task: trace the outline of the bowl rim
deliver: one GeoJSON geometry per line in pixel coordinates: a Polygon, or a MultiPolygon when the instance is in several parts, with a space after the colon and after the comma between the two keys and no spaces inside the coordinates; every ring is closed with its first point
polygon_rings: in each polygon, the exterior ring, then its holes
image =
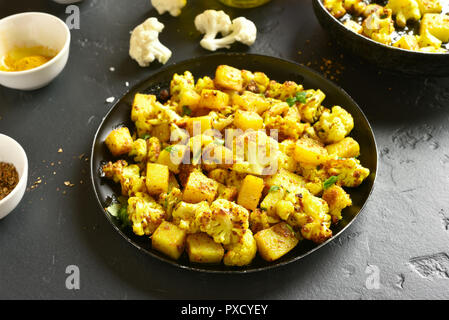
{"type": "Polygon", "coordinates": [[[64,21],[63,21],[58,17],[54,15],[43,12],[22,12],[24,13],[19,13],[8,16],[0,20],[0,26],[4,22],[13,19],[20,17],[18,16],[35,15],[40,15],[54,20],[63,25],[65,31],[66,37],[64,44],[62,48],[52,59],[41,65],[37,67],[31,69],[19,71],[4,71],[0,70],[0,75],[13,77],[15,76],[19,76],[33,73],[49,67],[57,61],[61,59],[69,49],[71,40],[71,35],[70,30],[64,21]]]}
{"type": "Polygon", "coordinates": [[[24,161],[24,167],[23,169],[20,173],[15,165],[13,164],[16,169],[17,170],[20,177],[18,182],[17,184],[11,192],[4,198],[0,200],[0,207],[10,199],[14,198],[19,189],[19,185],[23,184],[27,180],[28,164],[28,159],[26,153],[24,149],[16,140],[5,134],[0,133],[0,138],[5,138],[5,139],[10,141],[14,145],[17,147],[18,153],[20,153],[22,158],[24,161]]]}
{"type": "Polygon", "coordinates": [[[220,52],[198,56],[172,63],[163,67],[140,81],[130,88],[118,99],[114,103],[104,116],[97,129],[92,142],[90,157],[90,178],[92,187],[99,207],[113,228],[129,243],[140,251],[158,260],[169,264],[175,267],[185,270],[209,274],[246,274],[266,271],[285,266],[308,256],[341,236],[364,210],[366,205],[370,199],[374,189],[379,167],[379,155],[376,138],[373,130],[371,124],[362,109],[350,95],[346,91],[333,81],[326,78],[318,72],[293,60],[284,58],[277,57],[254,53],[230,52],[220,52]],[[167,257],[158,255],[138,245],[117,226],[112,221],[112,217],[103,206],[103,202],[96,187],[95,178],[94,157],[98,136],[106,120],[120,102],[123,97],[131,92],[156,75],[165,72],[169,69],[182,64],[191,63],[206,58],[215,56],[254,56],[279,60],[296,65],[302,68],[334,86],[356,106],[365,120],[372,135],[376,161],[374,170],[373,182],[365,201],[360,207],[356,216],[335,235],[308,251],[289,260],[252,269],[238,269],[220,270],[206,269],[196,265],[183,265],[167,257]]]}
{"type": "Polygon", "coordinates": [[[391,45],[387,45],[376,41],[372,39],[357,33],[347,28],[325,8],[322,0],[312,0],[319,5],[321,10],[325,12],[334,22],[338,24],[340,28],[344,28],[348,32],[353,34],[360,39],[369,43],[382,47],[386,49],[395,50],[399,52],[403,52],[410,55],[435,55],[439,56],[444,55],[449,55],[449,50],[446,52],[426,52],[411,50],[395,47],[391,45]]]}

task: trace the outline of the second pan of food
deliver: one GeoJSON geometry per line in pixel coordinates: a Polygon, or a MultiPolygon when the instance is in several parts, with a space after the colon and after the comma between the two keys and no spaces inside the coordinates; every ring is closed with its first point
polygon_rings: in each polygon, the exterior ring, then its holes
{"type": "Polygon", "coordinates": [[[100,126],[93,143],[91,166],[93,186],[102,209],[113,226],[125,239],[144,252],[176,266],[197,271],[214,272],[248,272],[265,270],[297,260],[336,238],[357,217],[371,193],[377,170],[377,152],[373,133],[367,120],[357,105],[344,91],[307,68],[281,59],[250,54],[218,54],[185,61],[166,68],[134,88],[115,104],[100,126]]]}

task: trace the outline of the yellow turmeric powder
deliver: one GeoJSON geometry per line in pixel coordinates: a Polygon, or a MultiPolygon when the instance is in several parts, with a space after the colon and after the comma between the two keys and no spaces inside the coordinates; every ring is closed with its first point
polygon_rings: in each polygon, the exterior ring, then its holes
{"type": "Polygon", "coordinates": [[[46,63],[52,59],[56,54],[55,50],[50,49],[42,46],[36,46],[34,47],[29,47],[15,48],[11,50],[4,56],[2,58],[0,62],[0,70],[9,72],[18,71],[22,71],[32,69],[40,66],[46,63]]]}

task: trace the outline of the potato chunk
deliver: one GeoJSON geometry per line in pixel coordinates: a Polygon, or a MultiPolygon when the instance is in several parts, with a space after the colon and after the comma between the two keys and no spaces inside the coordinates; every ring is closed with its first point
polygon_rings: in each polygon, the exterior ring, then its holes
{"type": "Polygon", "coordinates": [[[240,95],[235,93],[232,97],[232,104],[238,106],[247,111],[257,112],[255,113],[261,114],[269,108],[271,104],[269,100],[258,94],[248,91],[244,91],[244,93],[240,95]]]}
{"type": "Polygon", "coordinates": [[[417,0],[422,16],[423,15],[426,13],[440,13],[442,10],[442,5],[440,0],[417,0]]]}
{"type": "Polygon", "coordinates": [[[140,118],[144,119],[148,118],[151,112],[152,104],[156,102],[156,96],[154,95],[145,94],[137,93],[134,97],[133,103],[132,104],[131,115],[131,119],[132,121],[136,121],[140,118]]]}
{"type": "Polygon", "coordinates": [[[159,251],[176,260],[179,258],[184,250],[186,236],[186,232],[175,225],[167,221],[163,221],[156,230],[152,236],[152,246],[155,250],[159,251]]]}
{"type": "Polygon", "coordinates": [[[150,195],[158,195],[167,192],[168,188],[169,176],[169,170],[168,166],[160,164],[154,163],[147,163],[146,182],[147,190],[150,195]]]}
{"type": "Polygon", "coordinates": [[[251,175],[247,175],[244,179],[241,186],[238,196],[237,203],[242,206],[249,210],[255,210],[257,207],[264,188],[264,179],[251,175]]]}
{"type": "Polygon", "coordinates": [[[296,161],[309,164],[318,165],[326,161],[328,152],[319,142],[313,139],[305,137],[303,137],[297,141],[295,146],[294,157],[296,161]]]}
{"type": "Polygon", "coordinates": [[[218,90],[204,89],[203,89],[201,93],[201,97],[199,103],[199,108],[211,109],[218,110],[223,109],[229,105],[229,99],[230,101],[229,95],[224,92],[218,90]]]}
{"type": "Polygon", "coordinates": [[[107,146],[113,156],[117,156],[129,153],[133,147],[133,140],[127,127],[122,127],[114,130],[109,134],[105,140],[107,146]]]}
{"type": "Polygon", "coordinates": [[[440,40],[444,42],[449,42],[449,15],[437,14],[428,13],[423,16],[421,21],[420,30],[420,34],[424,34],[427,31],[434,36],[440,40]]]}
{"type": "Polygon", "coordinates": [[[234,90],[237,91],[241,91],[243,87],[243,79],[241,70],[235,68],[230,66],[225,65],[221,65],[217,67],[214,82],[215,86],[224,89],[234,90]]]}
{"type": "Polygon", "coordinates": [[[208,116],[192,117],[188,118],[186,128],[189,133],[192,137],[203,133],[208,130],[212,129],[212,121],[211,117],[207,115],[208,116]]]}
{"type": "Polygon", "coordinates": [[[328,145],[325,147],[329,155],[335,155],[339,157],[346,158],[356,157],[359,156],[360,152],[360,147],[358,143],[354,139],[350,137],[347,137],[342,140],[333,144],[328,145]]]}
{"type": "Polygon", "coordinates": [[[299,241],[291,227],[285,222],[281,222],[267,229],[258,232],[254,237],[256,241],[259,253],[264,260],[269,261],[273,261],[278,259],[287,253],[291,250],[297,245],[299,241]]]}
{"type": "Polygon", "coordinates": [[[238,110],[235,113],[234,124],[236,127],[244,131],[248,130],[249,129],[258,130],[263,128],[263,123],[264,123],[263,119],[259,114],[255,112],[238,110]]]}
{"type": "Polygon", "coordinates": [[[224,254],[224,250],[221,244],[217,243],[209,236],[205,233],[195,233],[187,236],[186,243],[186,250],[188,254],[190,262],[201,263],[220,263],[222,259],[224,254]]]}
{"type": "Polygon", "coordinates": [[[204,175],[201,171],[192,171],[190,174],[185,187],[183,195],[183,200],[187,202],[193,203],[197,203],[205,200],[211,203],[215,198],[218,188],[218,183],[204,175]]]}

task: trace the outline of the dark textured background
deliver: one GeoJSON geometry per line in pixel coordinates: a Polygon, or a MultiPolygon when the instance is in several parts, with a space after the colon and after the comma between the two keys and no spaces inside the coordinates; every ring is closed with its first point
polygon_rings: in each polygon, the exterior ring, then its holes
{"type": "MultiPolygon", "coordinates": [[[[255,22],[259,29],[258,40],[250,49],[237,45],[231,50],[259,53],[290,59],[309,66],[333,79],[357,101],[373,125],[380,153],[379,171],[374,192],[361,217],[336,241],[302,260],[269,272],[235,276],[203,274],[180,270],[144,255],[124,241],[111,227],[98,207],[89,180],[88,158],[95,130],[111,105],[104,101],[109,97],[119,97],[127,91],[126,82],[133,86],[160,68],[158,62],[147,68],[141,68],[128,57],[129,32],[146,18],[157,15],[146,0],[86,0],[79,5],[81,12],[81,29],[72,31],[70,59],[63,73],[47,87],[33,92],[23,92],[0,88],[0,131],[18,140],[28,153],[30,167],[29,188],[17,209],[0,222],[0,298],[120,299],[133,298],[182,298],[361,299],[449,298],[449,124],[449,78],[410,77],[379,70],[347,55],[333,45],[314,17],[310,0],[275,0],[266,6],[244,11],[225,9],[233,17],[244,15],[255,22]],[[65,286],[67,265],[78,265],[81,275],[81,290],[67,290],[65,286]],[[380,289],[367,289],[366,282],[372,268],[380,271],[380,289]],[[64,181],[70,181],[74,186],[65,186],[64,181]],[[31,188],[39,178],[43,181],[31,188]]],[[[160,38],[174,53],[169,63],[208,53],[198,45],[200,37],[193,27],[193,17],[207,8],[226,8],[214,1],[191,0],[178,19],[165,14],[160,20],[166,27],[160,38]]],[[[24,11],[45,11],[66,19],[65,6],[42,0],[14,1],[0,0],[0,17],[24,11]]]]}

